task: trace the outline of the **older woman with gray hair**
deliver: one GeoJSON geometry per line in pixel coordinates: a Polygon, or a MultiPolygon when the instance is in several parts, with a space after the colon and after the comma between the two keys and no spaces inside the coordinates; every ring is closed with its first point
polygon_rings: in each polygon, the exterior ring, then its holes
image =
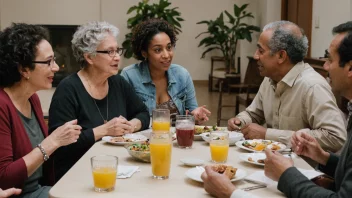
{"type": "Polygon", "coordinates": [[[78,124],[82,126],[82,132],[77,142],[69,146],[63,147],[56,151],[54,162],[55,164],[55,173],[56,179],[60,179],[96,141],[100,140],[103,136],[119,136],[145,129],[149,126],[149,114],[147,108],[135,93],[133,88],[121,77],[117,75],[120,58],[123,49],[118,46],[116,39],[119,30],[114,26],[106,22],[90,22],[78,28],[73,36],[72,43],[72,48],[76,59],[81,66],[81,70],[69,76],[62,81],[56,89],[50,106],[49,115],[49,132],[54,131],[57,127],[70,120],[74,119],[78,119],[78,124]]]}

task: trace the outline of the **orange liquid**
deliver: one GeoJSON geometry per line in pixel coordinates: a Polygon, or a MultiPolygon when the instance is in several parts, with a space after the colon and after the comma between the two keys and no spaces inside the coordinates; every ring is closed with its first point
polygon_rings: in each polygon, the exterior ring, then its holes
{"type": "Polygon", "coordinates": [[[151,157],[152,171],[153,175],[158,176],[169,176],[171,160],[171,143],[150,143],[150,153],[151,157]]]}
{"type": "Polygon", "coordinates": [[[117,171],[116,168],[107,167],[103,167],[101,168],[97,168],[93,170],[93,175],[94,185],[96,188],[100,188],[105,189],[112,188],[115,186],[116,178],[117,171]]]}
{"type": "Polygon", "coordinates": [[[213,161],[218,162],[226,162],[228,154],[229,146],[228,144],[216,144],[211,143],[210,145],[211,157],[213,161]]]}
{"type": "Polygon", "coordinates": [[[167,131],[169,132],[170,130],[170,122],[164,121],[153,121],[152,126],[152,128],[153,132],[164,131],[164,132],[167,131]]]}

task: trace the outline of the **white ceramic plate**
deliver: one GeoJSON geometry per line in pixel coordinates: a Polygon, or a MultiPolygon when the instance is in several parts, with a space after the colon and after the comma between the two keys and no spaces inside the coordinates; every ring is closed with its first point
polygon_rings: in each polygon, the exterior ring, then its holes
{"type": "Polygon", "coordinates": [[[261,159],[265,159],[266,157],[267,156],[263,153],[243,153],[239,155],[239,158],[244,161],[252,164],[263,166],[266,164],[263,163],[258,163],[258,160],[261,159]],[[247,159],[252,158],[253,161],[250,161],[247,159]]]}
{"type": "MultiPolygon", "coordinates": [[[[198,169],[195,167],[196,168],[192,168],[187,171],[186,171],[185,175],[189,178],[196,181],[200,182],[204,182],[203,181],[201,178],[201,174],[205,171],[202,171],[198,169]]],[[[243,179],[247,175],[246,171],[245,171],[241,169],[237,169],[236,175],[231,179],[232,182],[237,181],[243,179]]]]}
{"type": "Polygon", "coordinates": [[[200,166],[204,164],[205,162],[204,160],[195,158],[183,158],[179,160],[185,165],[188,166],[200,166]]]}
{"type": "MultiPolygon", "coordinates": [[[[132,140],[132,142],[135,142],[146,141],[147,139],[148,138],[143,135],[137,134],[127,134],[123,136],[126,139],[127,138],[131,140],[132,140]]],[[[110,136],[105,136],[101,139],[104,141],[111,144],[116,145],[123,145],[131,143],[131,142],[113,142],[110,140],[114,137],[110,136]]]]}
{"type": "MultiPolygon", "coordinates": [[[[204,131],[204,127],[206,126],[197,125],[195,125],[195,130],[201,131],[203,132],[197,135],[201,135],[202,133],[211,132],[209,131],[214,131],[213,128],[213,126],[207,126],[209,129],[210,130],[204,131]]],[[[216,127],[218,131],[227,131],[227,127],[216,127]]]]}
{"type": "MultiPolygon", "coordinates": [[[[234,132],[229,132],[229,145],[235,145],[235,143],[243,139],[243,135],[242,133],[234,132]]],[[[210,141],[210,133],[202,133],[201,136],[202,137],[204,141],[208,142],[210,141]],[[207,136],[208,134],[209,136],[207,136]]]]}
{"type": "MultiPolygon", "coordinates": [[[[264,150],[262,151],[257,151],[253,149],[246,147],[242,145],[244,143],[242,142],[248,141],[250,143],[254,141],[259,142],[264,140],[260,140],[258,139],[256,140],[249,140],[239,141],[235,143],[236,146],[243,149],[254,152],[264,152],[264,150]]],[[[281,148],[276,151],[281,151],[285,149],[286,149],[286,145],[284,145],[283,143],[272,141],[274,142],[269,145],[266,147],[270,149],[272,146],[272,144],[277,144],[275,145],[281,146],[279,147],[281,148]]]]}
{"type": "MultiPolygon", "coordinates": [[[[152,129],[150,128],[136,133],[136,134],[140,134],[148,138],[149,140],[152,132],[152,129]]],[[[170,129],[171,134],[172,132],[173,140],[177,139],[176,138],[176,134],[175,129],[176,128],[172,127],[170,129]]]]}

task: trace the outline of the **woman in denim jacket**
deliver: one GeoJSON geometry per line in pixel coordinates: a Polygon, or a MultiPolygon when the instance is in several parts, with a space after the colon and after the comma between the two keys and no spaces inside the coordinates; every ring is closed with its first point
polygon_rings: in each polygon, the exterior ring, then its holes
{"type": "Polygon", "coordinates": [[[200,124],[208,120],[210,113],[204,106],[198,107],[193,83],[190,74],[186,69],[179,65],[171,64],[173,53],[177,38],[173,27],[163,20],[157,19],[151,19],[141,23],[134,29],[132,39],[132,45],[135,58],[142,61],[124,68],[121,74],[134,88],[137,94],[144,102],[148,108],[150,115],[153,109],[160,108],[165,108],[170,109],[171,116],[174,122],[176,114],[185,115],[188,111],[194,116],[197,123],[200,124]]]}

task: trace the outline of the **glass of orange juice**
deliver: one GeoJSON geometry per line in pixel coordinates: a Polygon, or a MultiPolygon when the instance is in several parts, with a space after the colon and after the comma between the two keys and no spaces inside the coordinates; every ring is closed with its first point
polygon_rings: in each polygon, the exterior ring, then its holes
{"type": "Polygon", "coordinates": [[[150,151],[152,170],[153,178],[158,179],[168,179],[169,177],[171,161],[172,141],[172,137],[170,132],[165,132],[163,133],[159,131],[160,132],[154,133],[154,131],[151,135],[150,142],[150,151]]]}
{"type": "Polygon", "coordinates": [[[229,134],[228,132],[220,131],[214,131],[210,133],[210,149],[212,161],[216,163],[223,163],[227,161],[228,152],[229,148],[229,134]]]}
{"type": "Polygon", "coordinates": [[[92,172],[94,183],[94,190],[97,192],[108,192],[114,190],[116,181],[117,169],[118,163],[118,159],[116,156],[106,155],[102,155],[98,156],[95,156],[91,158],[91,162],[92,172]]]}
{"type": "Polygon", "coordinates": [[[170,110],[168,109],[154,109],[152,113],[152,128],[153,132],[170,131],[170,110]]]}

